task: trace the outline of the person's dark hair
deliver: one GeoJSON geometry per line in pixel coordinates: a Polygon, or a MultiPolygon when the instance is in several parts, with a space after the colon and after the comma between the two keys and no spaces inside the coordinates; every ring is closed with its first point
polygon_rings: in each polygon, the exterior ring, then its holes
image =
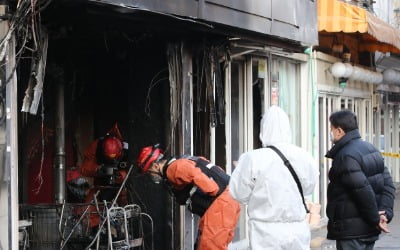
{"type": "Polygon", "coordinates": [[[348,110],[343,110],[332,113],[329,118],[330,123],[336,128],[340,127],[346,133],[352,130],[357,129],[358,129],[357,119],[356,115],[352,112],[348,110]]]}

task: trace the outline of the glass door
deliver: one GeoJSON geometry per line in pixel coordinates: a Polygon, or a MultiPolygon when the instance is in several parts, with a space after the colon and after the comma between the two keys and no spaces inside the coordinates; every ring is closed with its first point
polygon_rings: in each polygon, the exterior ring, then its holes
{"type": "Polygon", "coordinates": [[[299,62],[280,57],[273,57],[271,64],[271,83],[270,87],[271,99],[271,105],[278,105],[288,114],[292,131],[292,142],[297,145],[301,145],[301,141],[300,106],[300,102],[301,98],[300,93],[300,73],[299,62]]]}

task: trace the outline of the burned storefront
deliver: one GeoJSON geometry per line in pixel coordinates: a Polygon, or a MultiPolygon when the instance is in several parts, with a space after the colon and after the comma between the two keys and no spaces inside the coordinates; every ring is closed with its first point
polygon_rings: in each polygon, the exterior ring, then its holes
{"type": "MultiPolygon", "coordinates": [[[[276,100],[270,85],[279,82],[279,76],[271,71],[281,68],[281,82],[284,76],[295,82],[299,81],[300,66],[308,57],[296,54],[315,42],[317,35],[315,24],[301,19],[296,7],[289,19],[297,23],[288,25],[284,21],[285,15],[269,17],[272,8],[283,10],[275,0],[265,5],[259,0],[254,5],[236,2],[228,4],[223,1],[92,1],[9,1],[4,6],[2,51],[4,58],[2,77],[7,104],[2,114],[9,116],[4,122],[5,145],[10,146],[5,155],[4,187],[0,199],[2,204],[8,204],[4,217],[10,224],[1,241],[2,247],[36,249],[192,249],[197,237],[196,227],[197,219],[182,206],[177,205],[173,197],[162,185],[152,183],[149,177],[140,173],[135,162],[142,147],[160,144],[167,155],[176,156],[185,154],[206,156],[230,173],[233,168],[232,164],[243,151],[257,146],[257,125],[263,110],[276,100]],[[99,148],[110,133],[122,142],[121,157],[111,165],[98,162],[98,170],[107,165],[105,172],[107,184],[98,184],[95,177],[82,175],[82,166],[90,153],[99,158],[99,150],[89,151],[94,141],[99,148]],[[112,197],[102,196],[104,189],[111,190],[112,197]],[[99,222],[93,227],[94,215],[99,222]],[[117,181],[122,172],[122,182],[117,181]]],[[[315,3],[311,1],[300,10],[311,9],[315,20],[315,3]]],[[[282,88],[281,101],[285,98],[299,101],[298,92],[284,97],[282,88]]],[[[244,234],[240,223],[235,240],[242,239],[244,234]]],[[[293,112],[299,120],[300,109],[293,112]]],[[[291,103],[288,107],[294,108],[297,103],[291,103]]]]}

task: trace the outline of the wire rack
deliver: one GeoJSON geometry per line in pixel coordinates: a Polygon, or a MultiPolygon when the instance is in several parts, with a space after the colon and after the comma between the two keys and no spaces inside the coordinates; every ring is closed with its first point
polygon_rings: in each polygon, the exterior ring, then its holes
{"type": "Polygon", "coordinates": [[[63,241],[65,241],[68,235],[68,243],[64,249],[83,249],[83,246],[89,243],[93,233],[92,224],[93,220],[97,217],[101,220],[104,216],[104,206],[99,204],[98,206],[88,204],[74,203],[67,203],[63,205],[47,204],[33,205],[21,204],[19,213],[20,220],[28,221],[32,224],[23,229],[24,236],[23,239],[28,239],[29,243],[23,243],[24,247],[21,249],[40,250],[48,250],[59,249],[63,241]],[[83,212],[87,209],[86,213],[83,212]]]}
{"type": "MultiPolygon", "coordinates": [[[[71,203],[66,203],[61,205],[28,205],[24,204],[20,205],[20,220],[32,223],[28,226],[23,228],[23,239],[27,239],[29,242],[22,242],[20,249],[39,250],[67,249],[65,250],[85,249],[89,246],[93,249],[144,249],[144,233],[142,223],[142,216],[153,225],[152,219],[148,214],[142,213],[139,206],[134,204],[128,205],[124,207],[112,207],[107,203],[103,204],[71,203]],[[91,244],[96,241],[96,244],[91,244]]],[[[151,236],[153,233],[153,226],[151,226],[151,236]]],[[[153,242],[150,247],[153,249],[153,242]]]]}
{"type": "Polygon", "coordinates": [[[59,223],[58,230],[61,237],[61,246],[66,246],[67,249],[83,249],[83,245],[84,246],[90,243],[97,231],[97,227],[100,221],[104,220],[106,213],[105,205],[101,204],[96,205],[92,204],[80,203],[66,203],[61,210],[59,223]]]}
{"type": "Polygon", "coordinates": [[[59,249],[60,240],[61,240],[60,236],[58,232],[59,212],[60,206],[50,204],[34,205],[20,204],[19,214],[20,220],[28,221],[31,222],[31,225],[26,227],[25,232],[26,236],[29,235],[29,241],[23,249],[38,250],[48,250],[59,249]]]}

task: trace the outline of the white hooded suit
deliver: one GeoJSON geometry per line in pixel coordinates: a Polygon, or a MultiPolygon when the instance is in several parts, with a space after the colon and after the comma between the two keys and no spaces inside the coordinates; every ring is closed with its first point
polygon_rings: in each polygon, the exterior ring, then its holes
{"type": "MultiPolygon", "coordinates": [[[[242,154],[237,167],[232,174],[229,185],[231,195],[241,203],[248,205],[249,227],[249,235],[250,249],[258,250],[263,249],[271,249],[275,250],[282,249],[293,250],[310,249],[310,228],[305,219],[306,213],[297,185],[289,171],[277,153],[268,148],[261,148],[242,154]]],[[[278,148],[290,162],[300,181],[304,195],[312,194],[317,178],[317,164],[310,154],[301,148],[291,144],[291,131],[288,117],[282,109],[272,105],[264,115],[261,124],[260,138],[264,147],[272,145],[278,148]]]]}

